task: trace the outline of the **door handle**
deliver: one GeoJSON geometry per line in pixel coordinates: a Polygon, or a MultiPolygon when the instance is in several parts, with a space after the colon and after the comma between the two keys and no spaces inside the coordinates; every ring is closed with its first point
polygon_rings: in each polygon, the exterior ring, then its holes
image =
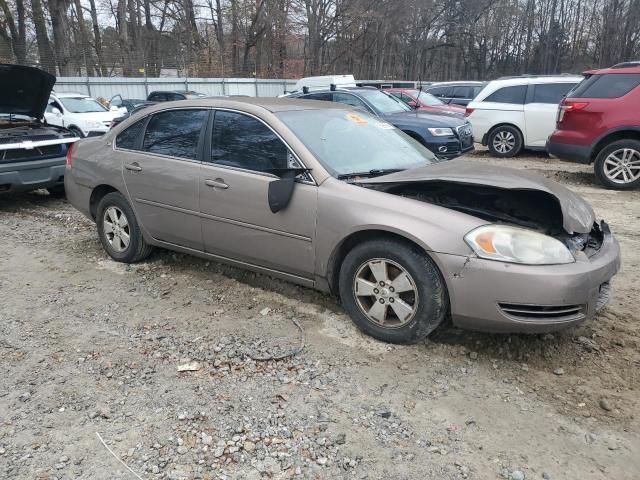
{"type": "Polygon", "coordinates": [[[138,172],[142,171],[142,169],[137,162],[135,162],[131,164],[126,164],[124,165],[125,169],[126,169],[133,172],[138,172]]]}
{"type": "Polygon", "coordinates": [[[225,189],[229,188],[229,185],[225,183],[223,179],[219,178],[218,178],[214,180],[209,179],[205,180],[205,184],[210,187],[214,188],[225,189]]]}

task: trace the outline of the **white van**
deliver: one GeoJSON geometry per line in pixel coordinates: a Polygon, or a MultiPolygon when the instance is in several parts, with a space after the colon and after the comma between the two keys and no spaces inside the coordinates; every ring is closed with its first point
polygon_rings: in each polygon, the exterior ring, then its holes
{"type": "Polygon", "coordinates": [[[492,81],[467,105],[465,113],[472,125],[474,138],[488,147],[493,156],[504,158],[516,156],[523,148],[535,150],[544,150],[549,136],[555,129],[558,106],[563,97],[578,83],[582,80],[581,76],[558,75],[560,76],[533,76],[507,77],[492,81]]]}

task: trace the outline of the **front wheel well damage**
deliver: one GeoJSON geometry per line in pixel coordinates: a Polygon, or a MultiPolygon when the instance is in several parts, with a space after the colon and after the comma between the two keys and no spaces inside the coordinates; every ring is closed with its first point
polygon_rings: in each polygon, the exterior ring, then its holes
{"type": "Polygon", "coordinates": [[[94,188],[91,194],[90,199],[90,211],[91,215],[94,220],[96,219],[98,205],[104,196],[110,193],[114,192],[118,192],[118,190],[110,185],[102,184],[94,188]]]}
{"type": "Polygon", "coordinates": [[[424,252],[424,248],[419,245],[410,239],[399,234],[383,230],[364,230],[353,233],[344,239],[334,250],[329,260],[327,267],[327,279],[331,294],[338,294],[338,281],[341,266],[346,255],[356,246],[369,240],[386,239],[398,241],[424,252]]]}

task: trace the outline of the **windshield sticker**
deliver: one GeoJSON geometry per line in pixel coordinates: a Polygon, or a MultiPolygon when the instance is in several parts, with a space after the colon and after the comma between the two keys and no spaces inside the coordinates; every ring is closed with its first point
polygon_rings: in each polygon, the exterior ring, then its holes
{"type": "Polygon", "coordinates": [[[352,112],[345,114],[345,118],[355,123],[360,125],[364,125],[368,124],[367,120],[363,118],[357,114],[352,112]]]}

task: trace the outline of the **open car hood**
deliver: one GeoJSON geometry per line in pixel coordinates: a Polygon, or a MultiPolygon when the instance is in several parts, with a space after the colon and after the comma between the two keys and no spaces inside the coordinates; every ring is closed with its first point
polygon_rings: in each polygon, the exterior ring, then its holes
{"type": "MultiPolygon", "coordinates": [[[[363,184],[384,186],[425,183],[449,183],[462,185],[490,187],[503,190],[524,192],[529,191],[543,192],[553,197],[559,206],[562,214],[562,226],[567,233],[589,233],[593,227],[595,220],[595,215],[591,206],[583,199],[558,183],[542,176],[525,171],[504,167],[477,164],[473,162],[461,160],[454,160],[411,169],[387,175],[368,179],[359,180],[358,183],[363,184]]],[[[531,204],[536,201],[532,195],[531,204]]]]}
{"type": "Polygon", "coordinates": [[[24,66],[5,64],[0,64],[0,114],[24,115],[39,119],[43,118],[50,94],[56,81],[56,77],[37,68],[24,66]]]}

